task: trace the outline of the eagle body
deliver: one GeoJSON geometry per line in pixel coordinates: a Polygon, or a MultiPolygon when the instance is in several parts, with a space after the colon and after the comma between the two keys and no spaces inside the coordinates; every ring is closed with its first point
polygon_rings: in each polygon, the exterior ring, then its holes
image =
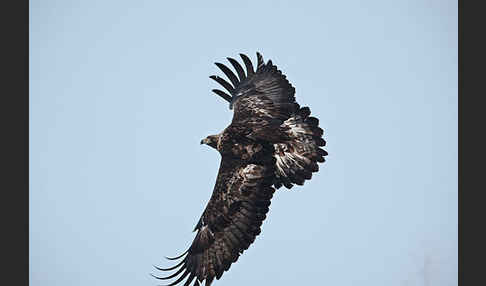
{"type": "Polygon", "coordinates": [[[324,162],[327,154],[321,147],[325,146],[325,140],[317,118],[310,116],[310,109],[299,105],[295,100],[295,90],[285,77],[270,60],[265,64],[261,55],[257,52],[257,69],[253,70],[253,65],[246,55],[240,54],[246,69],[246,75],[242,66],[235,59],[227,58],[237,72],[236,76],[226,65],[215,63],[229,79],[231,84],[217,75],[209,77],[222,85],[229,93],[216,89],[212,91],[229,103],[229,107],[235,111],[232,121],[220,134],[207,136],[200,142],[217,150],[221,155],[221,161],[215,185],[210,199],[194,229],[197,233],[190,247],[180,255],[169,260],[182,260],[171,268],[156,268],[163,271],[176,270],[173,274],[166,277],[155,277],[162,280],[175,279],[170,286],[180,283],[198,285],[204,281],[206,285],[211,285],[214,279],[219,279],[222,275],[254,241],[261,231],[261,226],[267,215],[274,192],[282,186],[289,189],[296,185],[303,185],[306,180],[310,180],[313,174],[319,170],[318,163],[324,162]]]}

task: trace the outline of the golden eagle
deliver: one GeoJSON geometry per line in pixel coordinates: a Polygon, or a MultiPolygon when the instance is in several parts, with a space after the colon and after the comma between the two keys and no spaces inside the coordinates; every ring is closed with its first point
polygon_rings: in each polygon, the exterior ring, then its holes
{"type": "Polygon", "coordinates": [[[206,285],[211,285],[214,279],[219,279],[252,243],[261,230],[261,226],[269,209],[270,201],[275,190],[283,186],[289,189],[295,184],[303,185],[305,180],[311,179],[313,173],[319,171],[318,162],[324,162],[327,152],[319,147],[325,146],[325,141],[322,137],[323,131],[318,125],[318,119],[311,116],[309,107],[300,107],[295,100],[295,89],[270,59],[265,65],[262,55],[257,52],[257,67],[255,72],[251,61],[246,55],[240,54],[246,69],[246,73],[241,65],[233,58],[227,58],[236,71],[237,76],[226,66],[220,63],[215,63],[228,78],[231,83],[218,76],[209,77],[223,86],[228,93],[217,89],[212,91],[229,102],[229,108],[235,110],[231,124],[219,134],[206,137],[200,143],[211,146],[221,154],[221,162],[213,193],[202,215],[194,229],[197,233],[190,247],[180,256],[168,259],[181,261],[171,268],[156,268],[162,271],[176,271],[171,275],[164,277],[155,277],[162,280],[176,279],[170,286],[175,285],[185,280],[184,285],[200,285],[204,280],[206,285]]]}

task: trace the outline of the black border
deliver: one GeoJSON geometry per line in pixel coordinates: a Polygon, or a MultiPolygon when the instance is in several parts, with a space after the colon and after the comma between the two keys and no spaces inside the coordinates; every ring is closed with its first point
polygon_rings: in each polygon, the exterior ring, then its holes
{"type": "Polygon", "coordinates": [[[483,210],[485,201],[480,197],[486,188],[482,182],[478,180],[484,177],[484,165],[482,157],[485,144],[484,137],[484,120],[485,106],[481,101],[485,96],[485,89],[480,85],[484,79],[484,56],[485,52],[484,33],[484,10],[478,1],[458,1],[458,271],[459,285],[483,285],[485,279],[483,274],[484,270],[483,245],[486,238],[484,234],[484,218],[483,210]]]}
{"type": "Polygon", "coordinates": [[[29,0],[18,0],[16,1],[3,1],[0,7],[2,14],[0,20],[2,32],[1,36],[2,58],[1,66],[2,74],[2,91],[0,105],[3,109],[0,116],[3,128],[1,133],[2,149],[2,182],[6,184],[1,190],[3,206],[0,214],[2,218],[1,237],[6,240],[2,242],[3,253],[2,260],[5,264],[2,268],[2,280],[5,284],[18,285],[29,285],[29,242],[28,238],[29,230],[28,220],[29,212],[28,190],[29,184],[29,144],[29,71],[29,0]]]}

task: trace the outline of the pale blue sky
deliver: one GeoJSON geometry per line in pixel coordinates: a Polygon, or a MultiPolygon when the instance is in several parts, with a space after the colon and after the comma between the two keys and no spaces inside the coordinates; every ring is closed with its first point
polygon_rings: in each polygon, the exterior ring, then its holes
{"type": "Polygon", "coordinates": [[[287,76],[296,89],[296,97],[301,106],[309,106],[325,131],[329,155],[317,174],[303,186],[276,192],[260,237],[214,285],[361,285],[378,286],[401,285],[457,285],[457,1],[126,1],[72,1],[30,0],[30,281],[33,286],[50,285],[160,285],[150,274],[154,264],[163,267],[171,265],[162,257],[175,255],[185,250],[193,239],[192,230],[211,194],[219,166],[219,154],[198,142],[207,135],[219,132],[229,124],[232,114],[225,102],[210,91],[218,85],[207,76],[221,73],[213,63],[245,52],[255,61],[255,52],[260,51],[266,60],[271,59],[287,76]]]}

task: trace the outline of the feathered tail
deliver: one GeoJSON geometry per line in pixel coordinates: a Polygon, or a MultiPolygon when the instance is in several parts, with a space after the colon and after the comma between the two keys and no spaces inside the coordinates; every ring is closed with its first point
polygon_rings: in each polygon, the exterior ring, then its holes
{"type": "Polygon", "coordinates": [[[309,116],[311,110],[307,107],[303,107],[281,125],[291,139],[284,143],[274,144],[275,149],[276,167],[275,175],[276,175],[275,187],[279,188],[283,185],[288,189],[292,188],[293,184],[303,185],[305,180],[311,179],[313,173],[319,171],[318,163],[324,162],[327,152],[319,147],[325,146],[325,141],[322,137],[323,133],[322,129],[318,127],[319,121],[317,118],[309,116]]]}

